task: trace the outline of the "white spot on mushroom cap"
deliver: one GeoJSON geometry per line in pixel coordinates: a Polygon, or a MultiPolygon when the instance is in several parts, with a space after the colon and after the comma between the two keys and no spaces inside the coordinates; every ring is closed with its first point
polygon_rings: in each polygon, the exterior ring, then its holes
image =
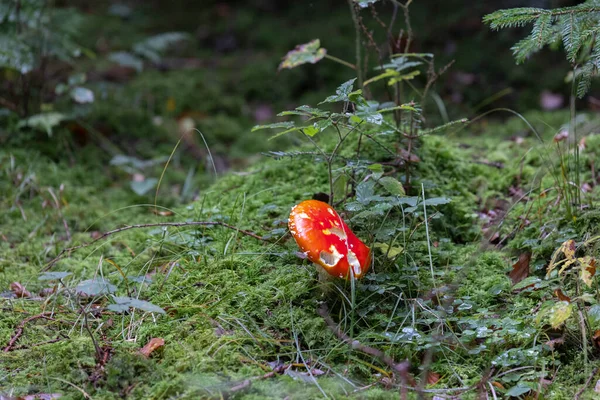
{"type": "Polygon", "coordinates": [[[296,215],[300,218],[306,219],[310,219],[309,215],[303,212],[296,215]]]}
{"type": "Polygon", "coordinates": [[[333,267],[337,265],[340,260],[345,256],[337,250],[334,245],[330,245],[329,252],[322,250],[319,255],[319,259],[324,264],[329,267],[333,267]]]}
{"type": "Polygon", "coordinates": [[[355,253],[351,250],[349,250],[347,255],[349,264],[351,265],[353,269],[354,275],[360,275],[362,272],[360,263],[355,253]]]}
{"type": "Polygon", "coordinates": [[[331,215],[335,216],[335,213],[332,208],[327,208],[327,210],[331,215]]]}

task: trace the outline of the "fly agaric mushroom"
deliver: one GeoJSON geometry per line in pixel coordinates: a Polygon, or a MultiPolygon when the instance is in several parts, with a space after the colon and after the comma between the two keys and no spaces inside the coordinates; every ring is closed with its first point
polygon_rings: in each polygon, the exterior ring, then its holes
{"type": "Polygon", "coordinates": [[[370,250],[349,228],[334,209],[326,203],[318,200],[306,200],[293,207],[288,222],[289,228],[297,244],[306,255],[309,260],[321,266],[332,276],[349,279],[351,267],[354,278],[360,278],[367,272],[370,265],[370,250]]]}

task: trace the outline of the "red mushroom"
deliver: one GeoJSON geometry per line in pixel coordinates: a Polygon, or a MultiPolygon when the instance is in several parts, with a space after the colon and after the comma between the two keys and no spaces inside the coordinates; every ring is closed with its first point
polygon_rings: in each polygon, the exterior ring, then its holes
{"type": "Polygon", "coordinates": [[[334,209],[326,203],[316,200],[306,200],[293,207],[288,222],[289,228],[301,251],[305,253],[309,260],[321,266],[332,276],[349,279],[350,274],[350,267],[355,278],[361,278],[368,270],[371,261],[370,250],[349,228],[334,209]]]}

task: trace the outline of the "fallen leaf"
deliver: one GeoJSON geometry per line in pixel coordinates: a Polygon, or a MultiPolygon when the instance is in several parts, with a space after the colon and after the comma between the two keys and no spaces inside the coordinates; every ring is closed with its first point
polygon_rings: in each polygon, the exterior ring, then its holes
{"type": "Polygon", "coordinates": [[[561,289],[557,289],[553,292],[560,301],[566,301],[570,303],[571,301],[570,297],[566,296],[562,291],[561,289]]]}
{"type": "Polygon", "coordinates": [[[593,341],[593,343],[598,347],[600,347],[600,330],[596,330],[593,336],[592,335],[593,341]]]}
{"type": "Polygon", "coordinates": [[[555,339],[552,339],[544,343],[547,346],[552,350],[554,350],[557,345],[561,345],[564,344],[565,340],[565,338],[566,337],[562,336],[555,339]]]}
{"type": "Polygon", "coordinates": [[[596,272],[596,260],[589,256],[578,258],[580,266],[580,279],[589,287],[591,287],[593,282],[592,279],[596,272]]]}
{"type": "Polygon", "coordinates": [[[531,258],[531,252],[525,252],[520,255],[518,261],[514,264],[510,273],[509,272],[509,277],[514,285],[518,283],[527,277],[529,273],[529,266],[531,258]]]}
{"type": "Polygon", "coordinates": [[[491,383],[494,387],[504,390],[506,389],[502,383],[495,381],[491,383]]]}
{"type": "Polygon", "coordinates": [[[152,209],[152,212],[157,215],[162,216],[170,216],[174,215],[174,213],[173,211],[165,210],[160,210],[152,209]]]}
{"type": "Polygon", "coordinates": [[[143,348],[139,350],[140,353],[146,357],[149,357],[151,353],[160,348],[164,346],[165,342],[163,338],[152,338],[143,348]]]}
{"type": "Polygon", "coordinates": [[[18,282],[12,282],[10,285],[10,290],[19,298],[30,298],[32,294],[28,291],[26,289],[23,285],[18,282]]]}
{"type": "Polygon", "coordinates": [[[439,373],[429,371],[427,374],[427,385],[434,385],[439,381],[441,377],[439,373]]]}

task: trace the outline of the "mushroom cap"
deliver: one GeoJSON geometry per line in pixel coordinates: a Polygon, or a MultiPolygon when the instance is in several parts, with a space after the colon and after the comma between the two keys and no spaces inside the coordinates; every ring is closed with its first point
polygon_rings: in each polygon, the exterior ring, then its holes
{"type": "Polygon", "coordinates": [[[370,250],[350,229],[334,209],[327,203],[316,200],[305,200],[292,208],[288,222],[289,229],[302,252],[306,254],[309,260],[321,266],[332,276],[349,279],[351,267],[355,278],[361,278],[368,270],[371,261],[370,250]]]}

